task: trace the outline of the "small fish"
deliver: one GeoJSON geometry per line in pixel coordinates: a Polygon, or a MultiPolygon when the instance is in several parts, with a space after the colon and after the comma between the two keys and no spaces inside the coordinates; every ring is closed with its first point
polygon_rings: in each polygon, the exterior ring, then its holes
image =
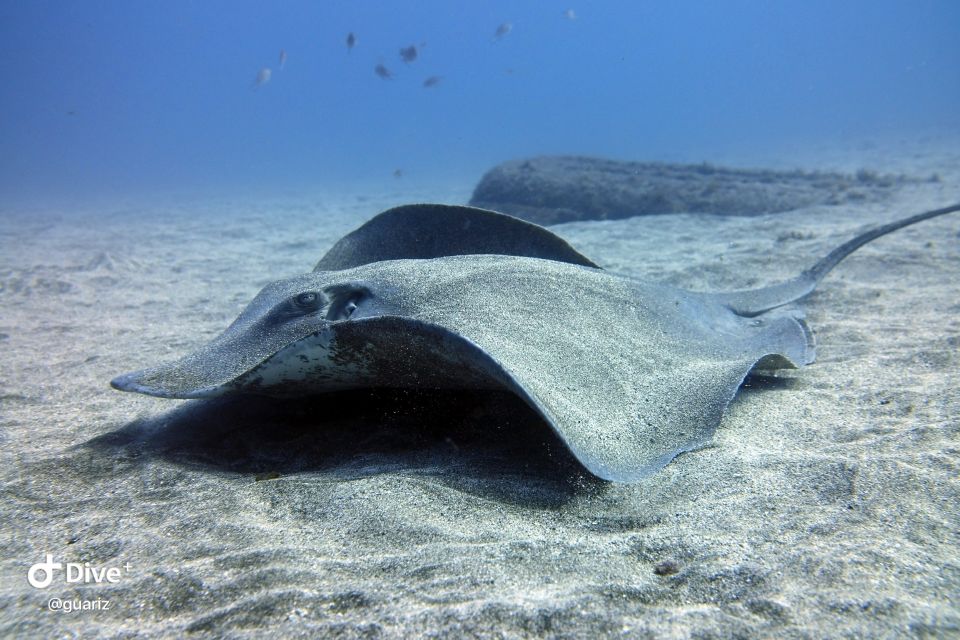
{"type": "Polygon", "coordinates": [[[346,44],[348,49],[348,53],[353,49],[357,42],[357,37],[353,32],[349,32],[346,39],[346,44]]]}
{"type": "Polygon", "coordinates": [[[403,61],[408,64],[415,61],[418,56],[418,51],[416,45],[410,45],[410,46],[402,48],[399,51],[400,56],[403,61]]]}
{"type": "Polygon", "coordinates": [[[423,87],[428,88],[434,87],[438,85],[442,80],[442,76],[430,76],[423,81],[423,87]]]}
{"type": "Polygon", "coordinates": [[[572,21],[577,19],[577,16],[575,12],[571,7],[570,9],[566,9],[563,14],[565,18],[572,21]]]}
{"type": "Polygon", "coordinates": [[[254,81],[253,88],[257,89],[266,84],[270,81],[272,73],[270,68],[264,67],[259,70],[254,81]]]}
{"type": "Polygon", "coordinates": [[[392,72],[386,67],[382,64],[377,64],[374,71],[376,75],[383,79],[391,79],[393,76],[392,72]]]}
{"type": "Polygon", "coordinates": [[[285,49],[281,49],[279,56],[279,70],[283,70],[285,63],[287,59],[287,53],[285,49]]]}
{"type": "Polygon", "coordinates": [[[504,22],[498,26],[496,30],[494,35],[495,39],[501,39],[507,35],[512,31],[513,27],[512,22],[504,22]]]}

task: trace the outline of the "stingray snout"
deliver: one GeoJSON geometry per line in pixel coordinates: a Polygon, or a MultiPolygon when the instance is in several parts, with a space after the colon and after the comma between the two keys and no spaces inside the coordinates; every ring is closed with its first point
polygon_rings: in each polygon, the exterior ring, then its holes
{"type": "Polygon", "coordinates": [[[111,387],[117,390],[144,394],[156,397],[172,399],[195,399],[216,397],[228,393],[228,388],[223,385],[218,385],[188,389],[179,389],[172,387],[166,387],[148,382],[150,374],[154,372],[157,368],[131,372],[115,377],[110,383],[111,387]]]}

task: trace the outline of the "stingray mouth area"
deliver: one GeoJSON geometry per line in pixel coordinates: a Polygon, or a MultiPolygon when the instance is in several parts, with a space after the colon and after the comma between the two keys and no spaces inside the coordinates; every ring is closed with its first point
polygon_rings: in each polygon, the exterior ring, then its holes
{"type": "Polygon", "coordinates": [[[238,376],[228,384],[237,391],[281,397],[303,396],[331,391],[371,386],[368,359],[362,349],[347,353],[336,341],[335,332],[321,331],[306,336],[288,344],[238,376]]]}
{"type": "Polygon", "coordinates": [[[448,329],[406,317],[378,316],[335,323],[329,332],[310,335],[289,344],[233,380],[231,384],[236,390],[279,397],[303,396],[347,389],[368,388],[475,389],[500,389],[505,386],[502,369],[481,349],[464,337],[448,329]]]}

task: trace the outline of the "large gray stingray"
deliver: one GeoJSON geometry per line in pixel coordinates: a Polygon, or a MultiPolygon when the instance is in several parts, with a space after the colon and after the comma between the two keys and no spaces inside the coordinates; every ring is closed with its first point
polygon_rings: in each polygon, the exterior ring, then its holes
{"type": "Polygon", "coordinates": [[[235,392],[290,396],[361,387],[486,388],[512,390],[538,412],[588,470],[603,479],[632,483],[656,471],[680,453],[707,443],[745,377],[753,370],[800,367],[814,361],[813,336],[798,311],[771,311],[808,295],[828,271],[860,245],[904,226],[960,209],[959,205],[931,211],[875,228],[841,245],[798,277],[770,287],[724,293],[695,293],[604,271],[547,229],[495,212],[461,206],[413,205],[387,210],[340,240],[319,262],[313,272],[268,284],[225,332],[195,352],[175,362],[116,377],[114,388],[168,398],[206,398],[235,392]]]}

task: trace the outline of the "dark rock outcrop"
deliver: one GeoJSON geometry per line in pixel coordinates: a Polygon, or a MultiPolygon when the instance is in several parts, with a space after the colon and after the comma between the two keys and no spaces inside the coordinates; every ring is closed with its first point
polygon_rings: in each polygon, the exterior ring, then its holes
{"type": "Polygon", "coordinates": [[[881,175],[865,170],[850,174],[815,171],[782,171],[718,167],[710,164],[669,164],[650,162],[629,162],[572,156],[548,156],[505,162],[488,171],[475,189],[470,204],[503,212],[540,224],[550,224],[589,219],[614,219],[640,215],[685,212],[711,213],[729,215],[753,215],[786,211],[806,206],[882,200],[911,179],[903,176],[881,175]]]}

